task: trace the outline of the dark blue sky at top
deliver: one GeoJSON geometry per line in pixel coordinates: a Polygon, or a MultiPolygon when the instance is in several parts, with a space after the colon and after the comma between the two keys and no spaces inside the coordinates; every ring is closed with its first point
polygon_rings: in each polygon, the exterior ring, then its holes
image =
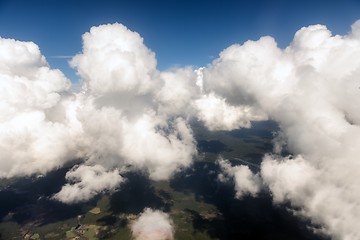
{"type": "Polygon", "coordinates": [[[81,35],[89,30],[91,26],[96,26],[101,24],[118,22],[139,33],[144,39],[146,45],[156,53],[158,64],[158,69],[162,70],[175,66],[182,66],[189,65],[197,67],[206,65],[216,58],[221,50],[235,43],[242,43],[247,40],[256,40],[262,36],[267,35],[273,36],[282,48],[286,47],[291,41],[295,32],[302,27],[317,23],[324,24],[335,34],[345,34],[350,31],[350,25],[360,18],[360,0],[272,0],[215,1],[165,0],[117,0],[101,0],[97,1],[81,0],[0,0],[0,36],[4,38],[13,38],[24,41],[32,41],[39,45],[42,52],[52,67],[59,68],[72,80],[76,79],[74,71],[69,68],[66,59],[51,57],[62,55],[73,55],[81,51],[81,35]]]}

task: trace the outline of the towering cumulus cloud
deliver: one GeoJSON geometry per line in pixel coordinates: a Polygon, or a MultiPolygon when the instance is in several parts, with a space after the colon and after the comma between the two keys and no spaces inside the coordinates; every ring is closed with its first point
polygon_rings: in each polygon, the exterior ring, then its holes
{"type": "Polygon", "coordinates": [[[158,210],[154,210],[147,208],[140,216],[131,226],[132,234],[136,240],[173,240],[173,231],[174,233],[172,222],[168,214],[165,213],[158,210]]]}
{"type": "Polygon", "coordinates": [[[178,167],[190,165],[192,157],[196,152],[192,133],[185,120],[179,114],[171,114],[166,111],[159,111],[164,108],[158,94],[166,85],[164,80],[156,69],[156,62],[154,54],[143,43],[143,39],[136,33],[119,24],[94,27],[89,32],[83,35],[83,53],[75,56],[71,63],[77,69],[80,76],[84,82],[83,86],[84,94],[78,97],[82,107],[78,109],[78,116],[83,128],[89,162],[102,164],[107,167],[120,167],[126,164],[148,171],[152,179],[167,179],[178,167]]]}
{"type": "Polygon", "coordinates": [[[292,43],[285,50],[279,49],[272,37],[264,37],[257,41],[249,41],[241,45],[233,45],[221,52],[220,57],[207,68],[203,70],[204,77],[203,82],[205,91],[214,92],[235,106],[253,105],[259,108],[271,118],[279,123],[283,136],[289,150],[296,154],[293,158],[270,155],[265,157],[261,167],[261,175],[264,182],[273,194],[275,202],[289,201],[295,206],[300,207],[299,213],[324,226],[324,231],[330,234],[336,239],[354,240],[360,238],[360,186],[357,176],[360,169],[360,112],[358,108],[360,101],[359,81],[360,71],[360,22],[356,22],[352,27],[352,32],[345,36],[333,36],[325,26],[317,25],[302,28],[296,33],[292,43]]]}
{"type": "MultiPolygon", "coordinates": [[[[76,68],[83,83],[82,92],[77,95],[77,116],[82,125],[83,132],[81,145],[84,150],[87,161],[90,165],[99,164],[110,171],[114,169],[124,169],[125,165],[148,172],[151,179],[160,180],[169,178],[174,171],[191,164],[192,158],[196,151],[192,132],[182,115],[165,104],[172,100],[174,104],[181,101],[182,95],[173,99],[166,94],[166,90],[171,82],[171,77],[176,74],[160,73],[156,68],[156,62],[155,55],[143,44],[143,40],[140,35],[129,30],[121,24],[110,24],[91,28],[90,32],[83,34],[83,52],[74,57],[71,62],[72,66],[76,68]]],[[[70,185],[65,186],[55,197],[61,200],[68,201],[64,198],[69,191],[76,188],[76,182],[74,186],[70,185]]],[[[84,196],[92,197],[92,194],[84,194],[84,196]]],[[[87,188],[78,188],[83,192],[87,188]]],[[[102,190],[97,189],[93,194],[102,190]]],[[[107,189],[106,185],[99,185],[107,189]]]]}
{"type": "Polygon", "coordinates": [[[176,72],[160,73],[156,68],[155,54],[145,46],[140,35],[129,30],[121,24],[110,24],[91,28],[90,32],[83,34],[83,52],[72,58],[71,65],[77,70],[82,82],[81,92],[70,92],[70,81],[58,70],[51,70],[35,44],[7,39],[0,39],[0,75],[1,79],[0,98],[0,177],[7,177],[45,173],[61,166],[67,161],[77,158],[83,158],[84,164],[70,171],[66,176],[69,182],[54,198],[67,203],[84,201],[105,190],[113,191],[123,181],[119,174],[126,169],[139,169],[148,173],[151,179],[158,180],[169,178],[173,172],[189,165],[196,150],[192,132],[185,119],[186,115],[182,98],[188,98],[188,88],[196,92],[191,79],[198,77],[190,68],[176,72]],[[175,95],[166,94],[173,84],[178,85],[179,94],[175,95]],[[110,184],[110,178],[117,180],[110,184]]]}

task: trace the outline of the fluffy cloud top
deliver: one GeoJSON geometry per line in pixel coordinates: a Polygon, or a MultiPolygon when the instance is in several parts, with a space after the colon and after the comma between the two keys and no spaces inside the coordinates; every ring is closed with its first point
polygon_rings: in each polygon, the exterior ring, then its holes
{"type": "Polygon", "coordinates": [[[112,170],[128,166],[148,172],[151,179],[167,179],[176,171],[191,164],[193,157],[196,153],[195,142],[190,128],[185,120],[183,98],[189,98],[187,90],[194,89],[190,80],[183,84],[190,74],[196,78],[196,74],[190,69],[181,71],[184,75],[171,80],[181,74],[159,73],[156,69],[155,54],[145,46],[140,35],[129,30],[121,24],[110,24],[92,28],[83,35],[83,51],[74,57],[71,63],[77,70],[82,81],[81,92],[70,92],[70,81],[58,70],[50,69],[44,57],[34,43],[17,41],[9,39],[0,39],[0,75],[1,79],[0,98],[0,177],[9,177],[45,173],[61,166],[70,159],[81,158],[85,161],[83,166],[69,172],[67,179],[78,183],[65,186],[54,198],[68,203],[85,200],[104,190],[110,190],[122,180],[117,179],[111,187],[103,182],[96,182],[98,178],[110,176],[116,173],[112,170]],[[171,96],[166,93],[172,85],[183,86],[182,92],[171,96]],[[179,113],[168,105],[177,104],[179,113]],[[90,181],[94,181],[94,187],[90,187],[90,181]],[[85,177],[89,175],[94,175],[93,179],[85,177]],[[103,174],[98,174],[102,167],[103,174]]]}
{"type": "Polygon", "coordinates": [[[174,231],[172,222],[168,214],[158,210],[153,210],[148,208],[144,210],[144,211],[136,221],[131,225],[131,229],[133,236],[136,240],[172,240],[174,231]]]}
{"type": "Polygon", "coordinates": [[[235,184],[236,198],[242,198],[243,196],[250,195],[255,197],[260,191],[262,186],[261,180],[258,174],[253,174],[248,166],[241,165],[239,166],[231,166],[230,162],[221,158],[217,161],[223,173],[219,175],[220,181],[227,181],[228,177],[233,178],[235,184]]]}
{"type": "Polygon", "coordinates": [[[75,203],[88,200],[97,194],[104,191],[109,191],[111,192],[117,189],[117,188],[124,180],[120,175],[119,170],[108,171],[103,167],[99,165],[90,166],[80,165],[81,166],[76,166],[72,169],[66,174],[66,179],[73,183],[64,185],[61,190],[53,196],[53,198],[62,202],[67,203],[75,203]]]}
{"type": "MultiPolygon", "coordinates": [[[[175,170],[189,165],[196,150],[192,132],[181,115],[166,107],[169,98],[165,93],[168,86],[167,76],[162,77],[155,67],[156,63],[154,55],[143,43],[142,38],[136,33],[119,24],[112,24],[92,28],[89,33],[83,35],[83,52],[74,57],[72,63],[77,69],[80,76],[84,81],[84,94],[78,97],[82,107],[78,109],[78,116],[84,131],[86,153],[91,163],[100,163],[107,167],[121,167],[125,165],[130,165],[136,168],[146,170],[152,179],[158,180],[169,178],[175,170]]],[[[173,97],[173,102],[178,101],[179,97],[173,97]]]]}
{"type": "Polygon", "coordinates": [[[360,151],[358,147],[360,143],[360,113],[357,108],[360,103],[359,85],[360,61],[359,21],[352,26],[352,32],[345,36],[333,35],[325,26],[317,25],[302,28],[295,35],[293,42],[284,50],[278,48],[272,37],[264,37],[256,41],[249,41],[241,45],[234,45],[224,50],[213,64],[204,70],[204,89],[209,92],[214,92],[235,106],[241,106],[245,104],[257,106],[280,125],[282,140],[286,140],[287,147],[295,154],[295,158],[266,157],[261,168],[261,176],[272,192],[276,202],[289,201],[294,205],[301,208],[299,213],[324,226],[325,231],[337,239],[356,239],[360,237],[358,232],[360,215],[359,201],[360,197],[360,186],[357,179],[357,174],[360,169],[358,158],[360,151]]]}
{"type": "Polygon", "coordinates": [[[156,63],[155,54],[148,49],[143,43],[143,40],[139,34],[128,29],[123,25],[117,23],[115,24],[109,24],[91,28],[90,32],[83,34],[83,53],[76,56],[71,60],[71,66],[76,67],[81,78],[85,83],[89,90],[96,94],[104,94],[114,92],[126,92],[133,91],[140,94],[144,94],[152,90],[156,82],[153,75],[156,75],[156,63]]]}
{"type": "Polygon", "coordinates": [[[10,39],[0,38],[0,141],[0,177],[9,177],[21,175],[29,175],[33,173],[45,173],[50,170],[61,165],[71,157],[76,157],[76,151],[72,141],[78,133],[77,125],[71,120],[71,98],[67,92],[70,86],[70,81],[58,70],[50,69],[45,59],[41,54],[39,49],[33,42],[21,42],[10,39]]]}

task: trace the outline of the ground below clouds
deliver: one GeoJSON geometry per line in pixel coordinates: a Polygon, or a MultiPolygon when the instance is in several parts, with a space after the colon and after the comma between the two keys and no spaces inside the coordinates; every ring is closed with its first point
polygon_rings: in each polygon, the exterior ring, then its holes
{"type": "MultiPolygon", "coordinates": [[[[219,182],[217,177],[221,170],[214,160],[219,153],[230,159],[234,156],[239,156],[254,164],[248,166],[254,171],[259,171],[255,166],[261,159],[261,155],[268,151],[272,146],[272,132],[278,128],[273,122],[259,122],[251,129],[245,129],[228,132],[224,131],[212,132],[208,131],[198,123],[194,123],[193,129],[198,140],[198,148],[201,152],[199,158],[195,162],[192,167],[179,172],[169,181],[163,181],[153,182],[141,172],[129,172],[124,176],[127,180],[118,191],[111,195],[101,195],[84,204],[67,205],[48,199],[51,195],[57,192],[65,182],[65,175],[71,166],[59,169],[44,176],[15,180],[11,183],[3,181],[0,196],[0,200],[3,204],[0,213],[2,220],[0,224],[0,239],[9,239],[15,237],[31,239],[41,238],[60,239],[71,239],[79,235],[84,239],[131,239],[129,226],[145,208],[157,209],[169,214],[175,227],[175,239],[300,239],[322,240],[327,238],[315,234],[311,228],[317,228],[308,221],[295,217],[290,211],[291,207],[285,204],[275,206],[268,191],[263,191],[255,198],[249,196],[239,199],[234,198],[235,194],[233,182],[223,183],[219,182]]],[[[236,165],[244,163],[233,159],[232,164],[236,165]]]]}

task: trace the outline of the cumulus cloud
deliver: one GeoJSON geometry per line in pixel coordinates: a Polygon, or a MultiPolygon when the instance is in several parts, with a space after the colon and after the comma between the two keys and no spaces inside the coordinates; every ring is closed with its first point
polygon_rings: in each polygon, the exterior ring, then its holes
{"type": "Polygon", "coordinates": [[[263,37],[257,41],[249,41],[241,45],[233,45],[221,52],[220,56],[207,68],[203,70],[204,91],[215,93],[234,106],[250,105],[258,107],[272,119],[278,122],[281,130],[278,147],[286,143],[288,149],[293,153],[295,157],[266,156],[261,167],[261,177],[272,193],[276,202],[288,201],[301,209],[298,213],[323,226],[326,233],[330,234],[336,239],[358,239],[360,213],[359,202],[360,186],[357,180],[357,174],[360,169],[359,161],[360,121],[358,107],[360,100],[359,88],[360,54],[359,21],[352,26],[352,32],[345,36],[333,35],[324,25],[315,25],[302,28],[296,34],[291,44],[285,49],[278,48],[274,39],[270,37],[263,37]]]}
{"type": "Polygon", "coordinates": [[[168,70],[161,73],[161,78],[164,83],[161,89],[160,88],[156,95],[156,99],[159,103],[159,113],[181,115],[186,117],[193,114],[192,104],[191,103],[199,97],[201,93],[201,88],[198,84],[198,73],[189,67],[185,68],[181,68],[168,70]]]}
{"type": "Polygon", "coordinates": [[[113,169],[120,169],[125,166],[142,170],[148,173],[151,179],[158,180],[169,178],[176,171],[191,164],[193,157],[196,153],[195,141],[191,130],[186,120],[188,110],[184,110],[187,105],[185,99],[189,99],[198,92],[191,80],[197,76],[190,68],[160,73],[156,68],[155,54],[145,46],[140,35],[117,23],[91,28],[89,32],[83,35],[83,51],[72,58],[71,65],[76,69],[81,81],[80,92],[71,92],[71,82],[58,70],[51,69],[35,44],[30,42],[22,42],[9,39],[0,39],[0,73],[1,79],[0,100],[0,177],[9,177],[45,173],[62,166],[65,162],[77,158],[83,158],[83,164],[75,170],[71,170],[67,176],[68,181],[77,181],[77,183],[66,185],[54,198],[66,202],[75,202],[85,200],[104,190],[110,190],[121,181],[117,179],[114,186],[96,183],[97,178],[110,176],[116,173],[113,169]],[[177,94],[167,94],[173,88],[178,89],[177,94]],[[94,188],[89,187],[91,179],[94,183],[94,188]],[[94,175],[93,179],[83,178],[89,175],[94,175]],[[74,196],[78,189],[79,196],[74,196]]]}
{"type": "Polygon", "coordinates": [[[78,155],[73,141],[79,133],[78,125],[74,120],[72,110],[73,106],[72,97],[68,92],[71,84],[59,70],[54,70],[49,67],[45,59],[41,54],[38,46],[31,42],[22,42],[9,39],[0,38],[0,145],[0,177],[8,177],[28,175],[35,173],[45,173],[61,165],[70,158],[78,155]]]}
{"type": "Polygon", "coordinates": [[[276,203],[280,203],[287,200],[296,199],[292,196],[297,196],[296,202],[292,203],[298,204],[302,202],[306,202],[306,198],[310,198],[314,194],[312,185],[316,184],[317,172],[302,156],[298,156],[294,159],[290,159],[290,157],[285,158],[281,158],[269,155],[266,155],[263,160],[261,171],[261,175],[263,179],[267,184],[273,194],[273,198],[276,203]]]}
{"type": "MultiPolygon", "coordinates": [[[[168,179],[176,169],[190,165],[196,150],[192,132],[182,115],[166,105],[170,104],[182,106],[179,99],[183,97],[188,98],[186,84],[182,85],[181,81],[171,81],[176,74],[168,73],[159,73],[156,69],[155,55],[143,44],[143,40],[140,35],[129,30],[121,24],[110,24],[91,28],[90,32],[83,35],[83,52],[74,57],[71,64],[78,70],[78,74],[84,82],[83,87],[84,94],[78,98],[83,108],[79,108],[78,115],[84,131],[86,153],[90,163],[100,163],[107,167],[120,167],[127,164],[139,169],[147,171],[153,180],[168,179]],[[167,91],[172,84],[179,87],[178,94],[167,95],[167,91]]],[[[185,70],[177,75],[185,74],[179,79],[187,79],[190,70],[185,70]]]]}
{"type": "MultiPolygon", "coordinates": [[[[196,152],[195,142],[192,132],[185,119],[185,104],[182,100],[190,98],[189,90],[196,91],[191,85],[191,76],[197,76],[189,69],[185,69],[174,72],[166,72],[160,73],[156,68],[155,54],[145,46],[139,34],[131,31],[121,24],[109,24],[91,28],[90,32],[83,34],[83,51],[74,57],[71,61],[71,65],[75,67],[82,82],[81,92],[76,94],[76,117],[81,126],[82,134],[77,140],[78,147],[86,160],[84,164],[104,167],[103,171],[107,171],[104,177],[115,174],[111,169],[120,169],[126,166],[130,168],[144,170],[152,180],[161,180],[170,178],[174,172],[190,165],[196,152]],[[173,88],[177,88],[176,94],[167,94],[173,88]]],[[[75,170],[67,179],[72,182],[74,174],[81,175],[78,179],[78,183],[65,185],[61,191],[55,195],[55,199],[66,202],[75,202],[89,199],[103,190],[110,190],[116,185],[96,184],[98,176],[88,181],[80,177],[84,174],[75,170]],[[85,187],[83,185],[90,186],[93,180],[95,188],[85,187]],[[80,194],[75,194],[78,189],[80,194]]],[[[86,166],[87,172],[94,171],[86,166]]]]}
{"type": "Polygon", "coordinates": [[[88,200],[101,192],[105,191],[112,192],[117,189],[124,180],[120,175],[119,169],[108,171],[103,167],[99,165],[88,166],[82,165],[73,167],[68,173],[67,171],[65,178],[72,183],[64,185],[61,190],[53,196],[53,199],[66,203],[76,203],[88,200]]]}
{"type": "Polygon", "coordinates": [[[104,94],[114,92],[127,92],[132,91],[139,94],[143,94],[153,90],[156,84],[156,79],[154,75],[157,75],[155,54],[148,49],[143,43],[143,39],[139,34],[128,29],[124,25],[116,23],[117,24],[109,24],[91,28],[90,31],[83,35],[83,53],[75,56],[71,61],[71,65],[76,68],[86,87],[95,94],[104,94]]]}
{"type": "Polygon", "coordinates": [[[168,214],[158,210],[153,210],[147,207],[140,216],[135,222],[131,224],[131,229],[133,237],[137,240],[172,240],[174,232],[173,228],[173,224],[168,214]]]}
{"type": "Polygon", "coordinates": [[[236,198],[241,198],[244,196],[249,195],[255,197],[260,191],[262,187],[262,183],[259,174],[253,174],[249,167],[244,165],[235,166],[231,166],[230,162],[221,158],[217,161],[222,171],[219,175],[219,180],[225,182],[229,180],[229,177],[233,179],[235,184],[236,198]]]}
{"type": "Polygon", "coordinates": [[[200,99],[195,100],[194,104],[197,111],[197,115],[198,119],[202,121],[209,130],[230,130],[242,128],[247,128],[251,127],[251,121],[255,121],[266,120],[267,116],[250,106],[232,106],[228,104],[224,98],[217,96],[213,93],[207,95],[203,95],[200,99]]]}

